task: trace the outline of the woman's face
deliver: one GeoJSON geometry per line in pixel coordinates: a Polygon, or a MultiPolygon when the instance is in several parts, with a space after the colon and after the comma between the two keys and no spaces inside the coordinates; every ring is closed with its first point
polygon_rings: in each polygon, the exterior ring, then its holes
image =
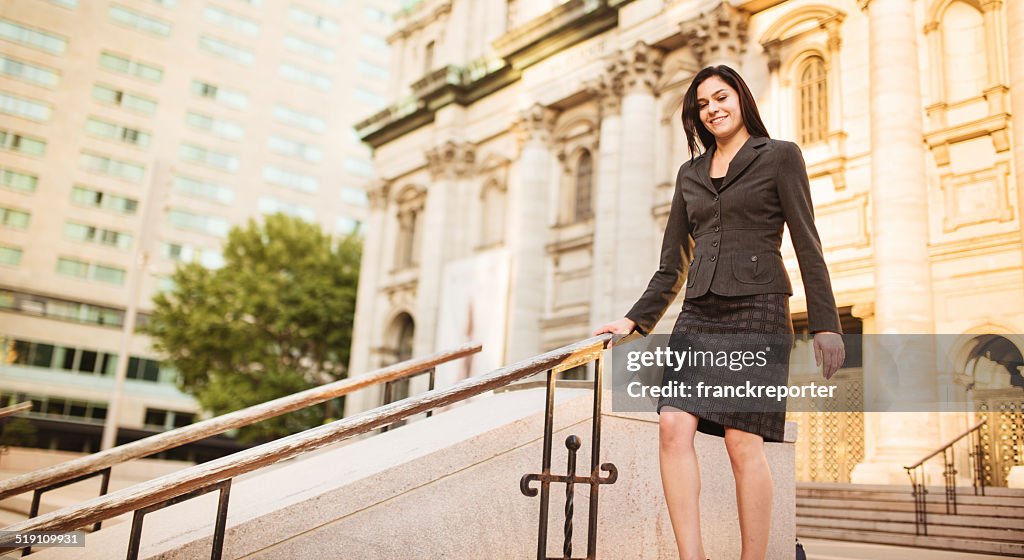
{"type": "Polygon", "coordinates": [[[738,93],[718,76],[711,76],[702,82],[697,89],[697,101],[700,119],[704,126],[719,140],[729,138],[744,128],[738,93]]]}

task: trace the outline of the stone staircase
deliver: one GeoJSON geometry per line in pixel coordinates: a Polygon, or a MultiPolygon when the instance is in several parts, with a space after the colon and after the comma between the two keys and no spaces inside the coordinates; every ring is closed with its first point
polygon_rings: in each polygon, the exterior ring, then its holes
{"type": "Polygon", "coordinates": [[[866,485],[822,483],[797,483],[797,537],[886,544],[1024,557],[1024,489],[986,488],[986,496],[974,496],[972,488],[958,488],[957,515],[946,515],[944,487],[928,487],[927,504],[927,535],[916,535],[914,502],[909,485],[866,485]]]}
{"type": "MultiPolygon", "coordinates": [[[[237,478],[232,486],[224,545],[224,559],[332,558],[413,560],[449,558],[515,559],[536,557],[539,497],[525,497],[520,490],[520,477],[539,471],[543,450],[544,390],[526,388],[478,397],[425,419],[421,417],[400,428],[291,459],[237,478]]],[[[659,478],[657,416],[653,413],[618,413],[610,410],[611,394],[606,390],[602,418],[601,461],[617,465],[618,481],[600,488],[597,557],[607,560],[658,560],[675,557],[675,547],[659,478]]],[[[732,473],[722,439],[698,434],[696,445],[702,464],[702,525],[706,550],[712,558],[738,558],[740,544],[732,473]]],[[[146,515],[139,558],[181,560],[209,557],[217,495],[213,493],[146,515]]],[[[769,558],[789,559],[794,556],[795,424],[787,424],[788,442],[768,444],[767,455],[776,485],[769,558]]],[[[577,463],[577,475],[589,469],[592,389],[557,389],[555,395],[553,473],[566,471],[566,436],[576,434],[584,440],[577,463]]],[[[106,560],[126,557],[129,523],[113,523],[88,536],[85,548],[42,548],[31,556],[40,560],[106,560]]],[[[553,484],[551,490],[547,554],[558,556],[562,541],[566,486],[553,484]]],[[[576,484],[572,557],[585,556],[589,487],[576,484]]]]}

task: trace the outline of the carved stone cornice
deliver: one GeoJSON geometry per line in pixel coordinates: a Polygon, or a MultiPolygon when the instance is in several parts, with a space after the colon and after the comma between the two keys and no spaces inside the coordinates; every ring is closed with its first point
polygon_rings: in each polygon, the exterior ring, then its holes
{"type": "Polygon", "coordinates": [[[450,179],[459,178],[467,175],[474,169],[475,157],[475,148],[471,143],[448,140],[441,145],[427,150],[426,157],[430,175],[434,180],[443,178],[450,179]]]}
{"type": "Polygon", "coordinates": [[[387,207],[389,193],[391,189],[391,182],[383,179],[378,179],[371,182],[366,189],[370,210],[379,210],[387,207]]]}
{"type": "Polygon", "coordinates": [[[680,26],[681,33],[695,53],[697,59],[701,65],[718,64],[728,61],[737,66],[745,50],[750,14],[723,1],[718,6],[707,12],[702,13],[694,19],[684,22],[680,26]]]}
{"type": "Polygon", "coordinates": [[[549,147],[556,116],[556,111],[540,104],[536,103],[529,108],[520,112],[512,127],[516,135],[520,149],[526,142],[540,142],[549,147]]]}
{"type": "Polygon", "coordinates": [[[619,82],[622,94],[639,92],[644,93],[653,93],[662,71],[663,55],[661,51],[642,41],[637,41],[631,48],[621,51],[609,69],[614,81],[619,82]]]}

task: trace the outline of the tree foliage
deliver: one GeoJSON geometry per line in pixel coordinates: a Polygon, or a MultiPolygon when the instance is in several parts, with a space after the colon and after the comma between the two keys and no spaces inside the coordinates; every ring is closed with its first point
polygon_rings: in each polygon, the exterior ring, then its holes
{"type": "MultiPolygon", "coordinates": [[[[251,219],[245,228],[233,227],[224,246],[224,267],[212,271],[196,263],[179,266],[173,276],[174,288],[155,296],[153,314],[145,330],[153,338],[154,346],[179,373],[179,388],[195,396],[204,409],[219,415],[345,377],[349,359],[362,240],[356,234],[335,241],[317,225],[281,214],[266,216],[262,225],[251,219]]],[[[334,416],[334,408],[321,406],[299,411],[243,429],[238,435],[244,442],[268,439],[312,427],[334,416]]]]}

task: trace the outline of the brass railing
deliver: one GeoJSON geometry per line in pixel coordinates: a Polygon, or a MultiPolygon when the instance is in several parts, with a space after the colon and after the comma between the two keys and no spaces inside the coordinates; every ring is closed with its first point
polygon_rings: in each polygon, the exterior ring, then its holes
{"type": "MultiPolygon", "coordinates": [[[[231,481],[236,477],[427,411],[465,400],[546,370],[548,378],[542,473],[524,475],[519,486],[527,496],[537,495],[537,490],[530,487],[531,482],[539,481],[541,498],[537,559],[546,560],[546,537],[549,489],[552,482],[590,485],[587,560],[593,560],[596,555],[596,541],[598,490],[600,485],[614,483],[618,473],[611,463],[600,464],[600,422],[602,374],[601,352],[613,335],[605,334],[560,348],[461,382],[455,385],[408,398],[218,459],[191,467],[13,525],[6,527],[0,537],[0,550],[14,550],[22,547],[15,543],[15,536],[38,531],[71,531],[130,512],[135,512],[128,552],[129,560],[138,558],[143,516],[147,513],[213,491],[220,492],[211,559],[219,559],[224,541],[227,509],[231,481]],[[571,472],[563,476],[550,473],[555,380],[558,372],[595,361],[594,419],[592,423],[591,468],[589,477],[580,477],[571,472]],[[602,478],[601,470],[609,474],[602,478]]],[[[562,558],[571,560],[572,504],[570,499],[566,507],[565,538],[562,558]]],[[[570,449],[570,466],[574,465],[575,451],[579,446],[578,438],[572,435],[567,443],[570,449]]]]}
{"type": "Polygon", "coordinates": [[[920,535],[927,535],[927,484],[924,464],[941,453],[944,461],[943,475],[945,488],[945,505],[947,514],[957,514],[957,495],[956,476],[958,472],[955,467],[955,444],[968,436],[968,459],[970,466],[974,495],[985,495],[984,465],[980,437],[980,430],[988,420],[982,420],[944,445],[926,456],[913,465],[904,467],[910,479],[915,506],[915,534],[920,535]]]}
{"type": "MultiPolygon", "coordinates": [[[[434,368],[438,365],[479,352],[482,347],[477,343],[472,343],[422,358],[412,359],[376,370],[364,376],[340,380],[152,436],[127,444],[0,481],[0,500],[29,491],[34,492],[29,514],[30,519],[38,515],[42,493],[97,476],[102,476],[100,495],[106,494],[112,467],[130,460],[141,458],[277,416],[312,406],[366,387],[383,383],[387,384],[427,372],[433,377],[434,368]]],[[[95,530],[100,528],[98,521],[95,530]]]]}
{"type": "Polygon", "coordinates": [[[32,406],[32,401],[26,401],[9,406],[0,408],[0,419],[4,419],[17,413],[31,410],[32,406]]]}

